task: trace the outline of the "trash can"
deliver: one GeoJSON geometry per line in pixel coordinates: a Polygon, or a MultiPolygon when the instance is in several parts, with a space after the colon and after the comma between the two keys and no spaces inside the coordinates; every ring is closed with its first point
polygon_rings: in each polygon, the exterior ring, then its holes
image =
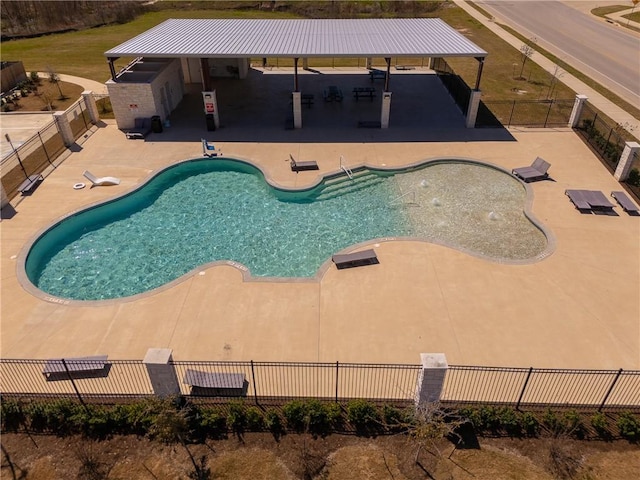
{"type": "Polygon", "coordinates": [[[214,131],[216,130],[214,116],[213,114],[206,114],[206,119],[207,131],[214,131]]]}
{"type": "Polygon", "coordinates": [[[156,115],[151,117],[151,129],[153,133],[160,133],[164,130],[163,129],[161,118],[161,117],[156,115]]]}

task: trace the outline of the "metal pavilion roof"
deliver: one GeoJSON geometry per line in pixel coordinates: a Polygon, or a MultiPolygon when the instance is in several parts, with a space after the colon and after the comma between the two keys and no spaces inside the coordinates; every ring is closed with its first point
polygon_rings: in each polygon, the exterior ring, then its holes
{"type": "Polygon", "coordinates": [[[411,18],[407,19],[223,19],[170,19],[106,52],[107,57],[135,56],[152,57],[387,57],[420,56],[440,57],[455,56],[484,57],[488,54],[439,18],[411,18]]]}

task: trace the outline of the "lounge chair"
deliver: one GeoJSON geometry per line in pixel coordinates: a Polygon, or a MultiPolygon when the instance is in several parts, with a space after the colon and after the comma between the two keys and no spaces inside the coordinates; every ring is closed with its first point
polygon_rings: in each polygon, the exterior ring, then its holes
{"type": "Polygon", "coordinates": [[[95,186],[101,186],[116,185],[120,184],[120,179],[113,177],[108,176],[106,177],[97,177],[92,174],[88,171],[84,171],[83,176],[86,178],[92,183],[92,187],[95,186]]]}
{"type": "Polygon", "coordinates": [[[338,269],[350,268],[360,266],[379,264],[378,259],[373,249],[370,249],[362,251],[346,254],[337,254],[332,256],[332,259],[338,269]]]}
{"type": "Polygon", "coordinates": [[[183,383],[191,386],[191,395],[216,396],[245,396],[247,391],[248,383],[243,373],[233,373],[207,372],[191,369],[187,369],[183,378],[183,383]]]}
{"type": "Polygon", "coordinates": [[[211,143],[204,139],[201,139],[203,151],[203,156],[208,157],[214,157],[222,155],[222,152],[218,149],[211,143]]]}
{"type": "Polygon", "coordinates": [[[67,378],[69,374],[73,376],[97,376],[108,372],[107,355],[97,355],[93,356],[47,360],[42,373],[49,380],[67,378]]]}
{"type": "Polygon", "coordinates": [[[22,195],[25,195],[32,192],[39,184],[39,183],[43,181],[44,177],[40,174],[34,174],[29,176],[19,185],[18,190],[22,195]]]}
{"type": "Polygon", "coordinates": [[[151,130],[151,118],[136,118],[134,121],[134,128],[125,131],[126,137],[128,139],[144,139],[151,130]]]}
{"type": "Polygon", "coordinates": [[[308,170],[319,170],[319,167],[316,161],[297,162],[290,153],[290,160],[291,170],[295,172],[303,171],[308,170]]]}
{"type": "Polygon", "coordinates": [[[523,180],[525,182],[540,180],[548,178],[548,174],[547,172],[550,167],[550,164],[540,157],[537,157],[534,161],[531,166],[521,167],[513,169],[512,173],[523,180]]]}
{"type": "Polygon", "coordinates": [[[635,214],[640,213],[640,209],[633,202],[624,192],[620,191],[612,191],[611,195],[618,203],[622,207],[625,212],[629,213],[633,213],[635,214]]]}
{"type": "Polygon", "coordinates": [[[583,190],[566,190],[565,193],[570,199],[577,209],[582,210],[612,210],[615,206],[609,202],[603,193],[599,191],[583,190]]]}

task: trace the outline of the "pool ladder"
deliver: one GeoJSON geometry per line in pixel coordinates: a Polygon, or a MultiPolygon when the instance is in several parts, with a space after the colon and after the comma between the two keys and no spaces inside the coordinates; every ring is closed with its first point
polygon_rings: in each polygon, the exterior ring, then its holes
{"type": "Polygon", "coordinates": [[[343,164],[344,158],[342,154],[340,157],[340,167],[346,174],[350,180],[353,180],[353,172],[348,167],[343,164]]]}

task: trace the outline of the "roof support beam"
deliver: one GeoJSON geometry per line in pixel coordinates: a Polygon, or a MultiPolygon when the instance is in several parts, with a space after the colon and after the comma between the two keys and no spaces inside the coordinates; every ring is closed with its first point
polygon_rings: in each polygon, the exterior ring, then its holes
{"type": "Polygon", "coordinates": [[[391,58],[389,57],[385,57],[386,67],[385,82],[384,91],[389,91],[390,71],[391,58]]]}
{"type": "Polygon", "coordinates": [[[479,63],[476,81],[474,90],[478,91],[480,87],[480,84],[483,68],[485,58],[483,57],[475,57],[476,59],[479,63]]]}
{"type": "Polygon", "coordinates": [[[299,58],[295,56],[294,61],[294,90],[295,92],[299,92],[298,73],[298,62],[299,58]]]}
{"type": "Polygon", "coordinates": [[[211,80],[209,64],[207,58],[200,58],[202,77],[203,91],[211,91],[211,80]]]}
{"type": "Polygon", "coordinates": [[[115,82],[116,82],[116,73],[114,65],[114,61],[118,59],[120,57],[109,57],[107,58],[111,75],[111,79],[115,82]]]}

